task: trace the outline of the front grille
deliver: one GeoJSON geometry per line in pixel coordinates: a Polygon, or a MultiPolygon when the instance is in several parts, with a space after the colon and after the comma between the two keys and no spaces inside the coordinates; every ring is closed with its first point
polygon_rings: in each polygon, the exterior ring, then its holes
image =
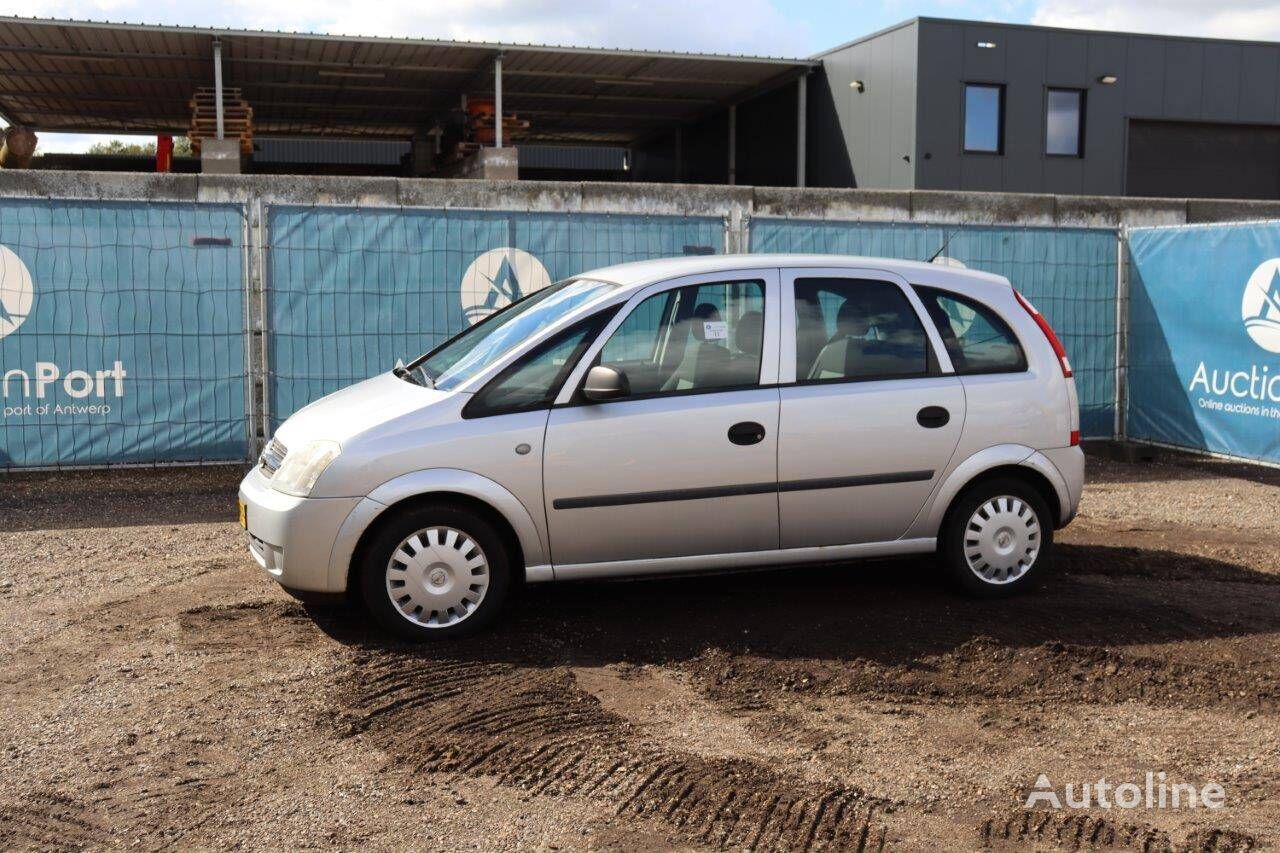
{"type": "Polygon", "coordinates": [[[287,454],[287,448],[276,439],[272,438],[263,451],[259,461],[262,472],[268,478],[272,477],[283,462],[287,454]]]}

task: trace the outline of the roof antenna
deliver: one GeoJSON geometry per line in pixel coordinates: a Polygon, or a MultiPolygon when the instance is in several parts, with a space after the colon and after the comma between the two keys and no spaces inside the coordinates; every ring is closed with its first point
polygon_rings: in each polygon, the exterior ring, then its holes
{"type": "Polygon", "coordinates": [[[960,229],[960,227],[957,227],[948,234],[936,252],[927,259],[926,263],[933,263],[948,247],[951,240],[960,229]]]}

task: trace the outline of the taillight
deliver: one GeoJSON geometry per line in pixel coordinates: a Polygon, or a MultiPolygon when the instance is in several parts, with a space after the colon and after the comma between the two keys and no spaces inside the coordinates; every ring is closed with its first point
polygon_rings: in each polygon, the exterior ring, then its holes
{"type": "Polygon", "coordinates": [[[1064,377],[1071,378],[1073,374],[1065,349],[1054,331],[1042,314],[1020,293],[1014,289],[1014,295],[1020,304],[1034,320],[1046,337],[1059,361],[1064,377]]]}
{"type": "Polygon", "coordinates": [[[1073,447],[1080,445],[1080,430],[1072,430],[1069,435],[1069,445],[1073,447]]]}

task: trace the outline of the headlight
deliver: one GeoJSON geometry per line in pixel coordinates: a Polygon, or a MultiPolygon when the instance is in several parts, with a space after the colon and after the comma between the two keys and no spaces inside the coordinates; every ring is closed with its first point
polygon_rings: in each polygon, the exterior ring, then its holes
{"type": "Polygon", "coordinates": [[[299,497],[308,497],[318,478],[331,463],[340,454],[341,448],[337,442],[320,440],[308,442],[288,451],[282,464],[271,479],[272,487],[281,492],[299,497]]]}

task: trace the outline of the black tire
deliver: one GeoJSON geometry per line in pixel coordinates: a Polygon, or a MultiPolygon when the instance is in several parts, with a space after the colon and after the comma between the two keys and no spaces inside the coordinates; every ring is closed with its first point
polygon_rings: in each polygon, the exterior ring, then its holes
{"type": "MultiPolygon", "coordinates": [[[[487,519],[467,509],[445,504],[424,504],[398,513],[379,527],[363,552],[360,582],[362,597],[370,613],[383,628],[405,640],[419,642],[457,638],[472,635],[490,626],[498,616],[509,594],[513,569],[509,555],[501,537],[487,519]],[[449,528],[466,535],[478,546],[487,565],[488,585],[478,603],[463,617],[460,609],[454,609],[447,618],[459,617],[453,624],[429,624],[437,621],[430,612],[411,616],[401,609],[392,598],[388,585],[392,556],[411,535],[436,527],[449,528]]],[[[425,584],[421,589],[423,597],[427,597],[425,584]]],[[[456,577],[451,574],[449,584],[456,582],[456,577]]],[[[409,600],[404,606],[411,607],[415,604],[409,600]]]]}
{"type": "MultiPolygon", "coordinates": [[[[1045,500],[1035,488],[1020,479],[1008,477],[998,477],[982,481],[968,488],[955,500],[939,535],[938,557],[942,570],[950,583],[968,595],[984,598],[998,598],[1022,592],[1034,587],[1044,575],[1052,555],[1054,519],[1045,500]],[[1009,534],[1014,539],[1007,562],[998,559],[984,570],[995,576],[996,580],[983,579],[977,569],[971,568],[966,552],[966,539],[976,533],[968,528],[978,509],[994,499],[1016,498],[1034,515],[1037,528],[1034,538],[1020,530],[1009,534]],[[1007,565],[1024,559],[1032,541],[1036,543],[1037,551],[1029,566],[1022,569],[1007,565]],[[1008,580],[997,579],[1007,569],[1008,580]]],[[[1002,503],[997,506],[1013,508],[1018,504],[1002,503]]],[[[1026,517],[1015,512],[1015,517],[1024,521],[1026,517]]]]}

